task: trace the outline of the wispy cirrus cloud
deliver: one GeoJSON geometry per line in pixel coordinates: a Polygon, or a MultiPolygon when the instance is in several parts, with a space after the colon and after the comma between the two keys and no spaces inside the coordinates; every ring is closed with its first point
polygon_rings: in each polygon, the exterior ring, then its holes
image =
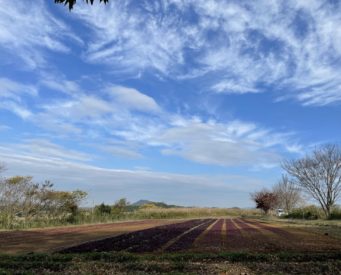
{"type": "Polygon", "coordinates": [[[5,0],[1,2],[0,11],[0,45],[2,52],[1,56],[4,62],[20,64],[24,68],[34,69],[38,67],[47,65],[46,58],[46,50],[54,52],[67,53],[71,50],[65,41],[65,39],[69,41],[76,41],[80,43],[79,39],[62,20],[58,19],[48,11],[46,2],[41,0],[33,1],[21,1],[14,3],[10,0],[5,0]]]}
{"type": "Polygon", "coordinates": [[[54,133],[61,137],[76,140],[85,143],[101,140],[102,144],[100,150],[105,150],[113,155],[134,159],[143,157],[141,149],[148,148],[156,150],[165,156],[174,155],[196,163],[224,166],[253,166],[274,167],[278,164],[283,153],[293,152],[290,146],[298,144],[293,133],[279,133],[273,130],[265,128],[255,123],[231,119],[227,121],[218,121],[211,118],[203,118],[199,116],[187,116],[166,111],[151,97],[133,88],[114,85],[103,84],[103,89],[94,93],[78,91],[77,96],[60,91],[69,97],[55,98],[46,103],[26,109],[25,103],[15,105],[7,104],[1,108],[5,108],[50,133],[54,133]]]}
{"type": "Polygon", "coordinates": [[[38,89],[33,85],[29,84],[25,84],[15,81],[12,80],[8,78],[0,77],[0,98],[4,98],[13,100],[17,101],[21,101],[21,96],[25,94],[29,95],[30,96],[37,96],[38,94],[38,89]]]}
{"type": "Polygon", "coordinates": [[[24,158],[25,157],[34,159],[39,160],[39,159],[48,161],[72,161],[85,162],[91,160],[91,157],[85,153],[74,150],[67,149],[50,141],[51,140],[34,138],[32,139],[25,139],[20,142],[22,143],[9,143],[4,146],[0,146],[0,152],[9,154],[15,152],[20,155],[24,158]]]}
{"type": "Polygon", "coordinates": [[[303,108],[283,102],[274,106],[270,101],[295,101],[304,106],[324,106],[341,102],[341,53],[340,12],[341,4],[337,1],[278,1],[172,0],[112,1],[107,5],[84,5],[81,0],[71,13],[61,5],[41,0],[24,2],[4,0],[0,8],[0,132],[0,158],[9,164],[9,175],[30,173],[42,180],[48,178],[64,184],[73,183],[72,188],[91,189],[99,200],[109,202],[113,193],[119,197],[130,195],[132,200],[144,198],[169,201],[170,193],[180,205],[192,195],[203,204],[210,193],[211,202],[226,202],[225,193],[242,192],[234,199],[248,201],[250,189],[263,186],[277,171],[281,158],[300,155],[313,144],[339,137],[339,131],[334,125],[340,113],[338,108],[303,108]],[[226,174],[235,172],[245,175],[257,175],[265,181],[226,174]],[[324,121],[322,126],[316,123],[317,118],[324,121]]]}
{"type": "Polygon", "coordinates": [[[226,166],[273,167],[278,166],[283,154],[289,152],[290,145],[294,143],[294,133],[277,133],[268,129],[264,129],[255,123],[251,123],[234,120],[224,122],[220,122],[213,120],[203,120],[197,117],[170,116],[167,121],[163,121],[162,127],[153,127],[149,132],[147,128],[131,128],[117,134],[127,140],[139,142],[160,148],[160,152],[165,155],[174,155],[198,163],[212,165],[226,166]],[[144,129],[144,135],[138,134],[144,129]]]}
{"type": "Polygon", "coordinates": [[[32,113],[29,107],[27,107],[25,100],[22,99],[25,97],[38,97],[38,90],[36,86],[29,84],[24,84],[16,81],[10,80],[12,79],[2,77],[0,80],[0,109],[4,109],[9,111],[24,119],[26,119],[32,115],[32,113]]]}
{"type": "Polygon", "coordinates": [[[0,109],[3,109],[11,112],[23,119],[26,119],[32,116],[32,112],[31,111],[28,107],[23,104],[20,104],[14,101],[7,100],[3,100],[1,101],[0,102],[0,109]]]}
{"type": "Polygon", "coordinates": [[[233,206],[237,205],[242,206],[240,201],[243,197],[243,206],[249,206],[248,200],[250,191],[260,187],[264,182],[259,179],[236,175],[217,175],[213,176],[203,175],[189,175],[178,173],[169,173],[153,171],[103,168],[93,165],[75,161],[68,157],[75,155],[83,160],[83,155],[52,144],[49,141],[46,145],[47,151],[44,151],[44,158],[39,152],[31,151],[31,154],[25,154],[22,150],[23,145],[7,145],[6,148],[0,146],[0,159],[6,159],[6,164],[8,168],[6,171],[6,176],[13,176],[19,174],[29,175],[34,176],[35,181],[51,180],[59,189],[63,182],[63,189],[72,190],[79,188],[88,192],[90,196],[87,205],[92,205],[93,202],[100,204],[103,200],[111,204],[120,197],[128,197],[129,201],[134,201],[144,198],[155,200],[160,200],[181,205],[213,206],[233,206]],[[207,196],[207,192],[202,192],[208,188],[215,196],[215,202],[213,205],[207,196]],[[176,188],[177,193],[170,198],[169,193],[176,188]],[[239,183],[237,187],[235,185],[236,181],[239,183]]]}
{"type": "Polygon", "coordinates": [[[283,2],[263,1],[239,1],[238,3],[229,1],[167,1],[144,1],[136,5],[132,1],[113,2],[107,7],[98,5],[91,9],[85,6],[79,8],[76,12],[77,18],[84,22],[95,34],[95,38],[87,43],[87,50],[84,56],[87,61],[106,64],[114,70],[137,73],[141,71],[154,70],[174,79],[203,78],[208,81],[207,88],[220,93],[230,93],[239,94],[274,91],[279,99],[294,99],[305,105],[325,105],[340,101],[341,67],[340,63],[341,33],[338,27],[341,22],[341,5],[334,1],[313,1],[308,5],[303,1],[287,1],[283,2]]]}

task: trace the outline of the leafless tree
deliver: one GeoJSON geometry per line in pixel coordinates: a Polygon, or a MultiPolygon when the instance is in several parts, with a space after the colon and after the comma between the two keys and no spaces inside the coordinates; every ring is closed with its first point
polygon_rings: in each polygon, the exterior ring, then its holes
{"type": "Polygon", "coordinates": [[[292,177],[291,179],[295,184],[308,192],[313,198],[319,202],[327,218],[329,217],[333,206],[334,206],[341,193],[341,147],[334,144],[328,144],[315,149],[311,154],[297,160],[291,160],[285,161],[282,165],[283,169],[292,177]]]}
{"type": "Polygon", "coordinates": [[[296,206],[297,206],[299,202],[303,200],[301,196],[301,193],[298,187],[291,181],[287,175],[282,175],[282,177],[280,181],[273,187],[273,191],[276,195],[277,193],[278,201],[278,208],[282,208],[288,213],[296,206]]]}

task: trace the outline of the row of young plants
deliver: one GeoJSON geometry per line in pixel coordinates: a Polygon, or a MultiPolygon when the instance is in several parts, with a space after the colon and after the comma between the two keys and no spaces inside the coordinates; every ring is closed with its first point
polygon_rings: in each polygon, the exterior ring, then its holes
{"type": "Polygon", "coordinates": [[[289,270],[295,270],[297,274],[337,274],[340,269],[340,253],[247,253],[243,252],[235,253],[231,252],[213,253],[168,253],[159,255],[153,254],[137,254],[121,252],[114,253],[102,252],[93,252],[95,253],[73,254],[34,254],[10,256],[11,255],[0,255],[0,274],[83,274],[109,274],[121,273],[136,274],[193,274],[212,273],[211,266],[216,266],[222,263],[240,263],[254,271],[258,274],[287,274],[289,270]],[[259,267],[257,263],[261,264],[259,267]]]}

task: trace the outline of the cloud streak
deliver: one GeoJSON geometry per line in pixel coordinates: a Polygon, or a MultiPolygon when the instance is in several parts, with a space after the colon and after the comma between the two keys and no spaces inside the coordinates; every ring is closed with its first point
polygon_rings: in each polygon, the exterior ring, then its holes
{"type": "Polygon", "coordinates": [[[2,26],[0,30],[0,47],[3,52],[1,55],[3,59],[24,67],[22,68],[31,69],[47,65],[45,49],[54,52],[67,53],[71,50],[64,39],[78,41],[80,40],[74,35],[63,21],[58,19],[48,11],[44,0],[17,2],[14,4],[12,0],[3,0],[0,9],[0,26],[2,26]],[[13,60],[9,61],[8,54],[13,60]]]}
{"type": "Polygon", "coordinates": [[[206,206],[210,203],[207,197],[203,196],[202,190],[209,188],[213,193],[221,194],[216,196],[215,206],[232,206],[241,204],[233,196],[238,194],[244,197],[244,206],[249,206],[247,200],[249,195],[249,191],[261,185],[262,181],[258,179],[251,178],[234,175],[224,176],[198,176],[182,174],[135,170],[123,170],[102,168],[95,166],[64,159],[57,159],[53,157],[43,157],[38,153],[33,152],[29,155],[23,154],[15,148],[7,147],[8,148],[0,147],[0,158],[6,161],[7,168],[6,175],[10,176],[21,174],[34,176],[36,181],[50,180],[55,183],[58,189],[62,184],[64,189],[71,190],[79,188],[88,192],[90,196],[87,204],[100,203],[104,200],[108,202],[113,202],[120,197],[124,197],[128,196],[128,199],[134,201],[143,198],[158,200],[163,200],[169,203],[175,203],[179,204],[192,205],[206,206]],[[175,188],[179,191],[170,198],[169,192],[175,188]],[[239,183],[238,187],[235,186],[235,181],[239,183]]]}
{"type": "Polygon", "coordinates": [[[308,5],[301,1],[274,2],[270,1],[241,1],[237,3],[229,1],[145,1],[135,5],[131,1],[113,2],[107,8],[97,5],[91,9],[85,6],[79,8],[76,12],[76,17],[89,27],[95,34],[95,38],[87,44],[86,61],[105,64],[115,70],[135,73],[154,70],[174,79],[204,79],[211,84],[207,87],[216,92],[240,94],[262,92],[273,90],[280,99],[295,99],[303,105],[326,105],[340,101],[341,87],[340,75],[341,71],[340,59],[341,33],[338,27],[341,22],[341,5],[337,2],[329,2],[313,1],[308,5]]]}

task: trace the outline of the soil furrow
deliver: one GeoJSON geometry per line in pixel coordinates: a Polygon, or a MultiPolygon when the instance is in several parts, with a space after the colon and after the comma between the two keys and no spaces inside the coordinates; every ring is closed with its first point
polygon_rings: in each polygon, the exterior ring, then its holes
{"type": "Polygon", "coordinates": [[[271,226],[258,222],[247,220],[242,220],[246,223],[254,225],[265,230],[267,230],[280,236],[284,238],[286,238],[290,239],[294,238],[294,235],[287,231],[276,227],[271,226]]]}
{"type": "Polygon", "coordinates": [[[125,234],[110,238],[106,238],[102,240],[91,242],[85,243],[80,245],[65,249],[61,252],[67,253],[74,252],[107,251],[119,251],[126,250],[134,252],[147,252],[154,251],[168,241],[173,238],[192,227],[201,223],[203,220],[198,219],[196,220],[192,220],[180,223],[173,224],[155,227],[149,229],[141,230],[125,234]]]}
{"type": "Polygon", "coordinates": [[[246,246],[246,238],[245,238],[240,230],[233,221],[233,219],[228,219],[226,222],[226,241],[225,248],[228,250],[239,250],[244,247],[246,246]]]}
{"type": "Polygon", "coordinates": [[[192,246],[196,239],[198,237],[205,231],[208,226],[215,222],[215,219],[210,219],[205,223],[204,223],[198,227],[181,237],[180,239],[167,248],[166,247],[165,251],[170,252],[184,250],[188,249],[192,246]]]}
{"type": "Polygon", "coordinates": [[[219,219],[210,229],[203,237],[203,238],[198,241],[197,246],[201,248],[202,249],[211,251],[211,250],[215,251],[220,250],[222,249],[223,245],[222,231],[224,223],[224,219],[219,219]]]}

